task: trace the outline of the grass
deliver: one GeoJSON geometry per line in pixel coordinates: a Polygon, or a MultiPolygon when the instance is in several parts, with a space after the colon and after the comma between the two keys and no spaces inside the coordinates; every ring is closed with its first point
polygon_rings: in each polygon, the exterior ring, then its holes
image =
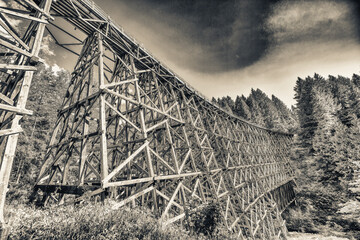
{"type": "Polygon", "coordinates": [[[210,237],[198,232],[188,230],[181,226],[173,225],[163,226],[157,218],[147,209],[139,208],[131,208],[124,207],[114,211],[111,207],[111,202],[93,204],[93,203],[82,204],[75,206],[59,206],[41,209],[24,205],[11,206],[7,208],[7,219],[9,219],[9,239],[157,239],[161,240],[178,239],[227,239],[231,238],[226,229],[220,229],[210,237]]]}
{"type": "Polygon", "coordinates": [[[8,212],[10,216],[9,222],[10,232],[9,238],[12,239],[191,239],[188,233],[184,230],[175,226],[171,226],[164,228],[149,211],[140,208],[130,209],[125,207],[118,210],[112,210],[110,203],[102,204],[86,204],[75,206],[60,206],[52,208],[38,209],[24,205],[10,208],[8,212]]]}

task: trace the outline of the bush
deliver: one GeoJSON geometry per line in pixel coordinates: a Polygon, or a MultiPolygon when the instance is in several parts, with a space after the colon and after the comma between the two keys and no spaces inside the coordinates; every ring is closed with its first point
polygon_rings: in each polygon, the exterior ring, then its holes
{"type": "Polygon", "coordinates": [[[191,208],[191,206],[197,205],[190,202],[186,210],[185,224],[185,228],[191,232],[193,236],[196,236],[196,238],[203,237],[206,239],[237,239],[236,236],[232,235],[226,227],[223,222],[221,214],[221,209],[219,203],[214,201],[212,202],[202,204],[195,208],[191,208]]]}
{"type": "MultiPolygon", "coordinates": [[[[211,203],[206,203],[201,205],[195,209],[187,210],[186,225],[187,228],[191,231],[197,234],[204,234],[205,236],[209,236],[213,235],[216,229],[221,221],[220,209],[219,205],[215,202],[209,202],[211,203]]],[[[192,205],[190,202],[190,206],[192,205]]]]}
{"type": "Polygon", "coordinates": [[[118,239],[157,239],[161,240],[178,239],[236,239],[221,223],[219,207],[216,203],[201,205],[197,212],[193,212],[184,219],[185,227],[192,226],[190,231],[177,225],[168,225],[164,227],[148,208],[133,208],[123,207],[117,210],[112,209],[113,201],[108,201],[104,203],[85,203],[74,206],[73,205],[63,206],[55,206],[41,209],[24,205],[11,206],[7,208],[6,219],[9,219],[9,239],[118,239]],[[193,225],[188,225],[190,218],[193,225]]]}
{"type": "Polygon", "coordinates": [[[9,209],[10,220],[9,224],[10,228],[10,232],[9,239],[190,239],[187,232],[175,226],[170,226],[164,229],[155,217],[147,210],[138,208],[132,209],[124,207],[118,210],[112,210],[111,203],[99,204],[83,204],[76,206],[58,206],[53,208],[41,209],[37,209],[22,205],[22,206],[9,209]]]}

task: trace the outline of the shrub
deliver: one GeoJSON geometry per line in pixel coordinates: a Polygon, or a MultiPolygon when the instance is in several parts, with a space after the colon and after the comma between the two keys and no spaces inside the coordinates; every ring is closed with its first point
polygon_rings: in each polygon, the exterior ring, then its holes
{"type": "MultiPolygon", "coordinates": [[[[221,216],[220,205],[216,202],[208,202],[210,203],[205,203],[196,208],[191,209],[188,206],[186,212],[185,225],[186,229],[190,230],[193,234],[202,235],[208,237],[221,238],[224,234],[229,238],[229,231],[223,226],[221,216]]],[[[190,201],[189,206],[194,206],[190,201]]]]}
{"type": "Polygon", "coordinates": [[[59,206],[51,208],[37,209],[23,205],[9,209],[10,220],[9,224],[10,228],[10,232],[9,239],[190,239],[187,232],[175,226],[170,226],[164,229],[158,221],[148,210],[139,208],[131,209],[124,207],[118,210],[112,210],[111,203],[99,204],[83,204],[76,206],[59,206]]]}

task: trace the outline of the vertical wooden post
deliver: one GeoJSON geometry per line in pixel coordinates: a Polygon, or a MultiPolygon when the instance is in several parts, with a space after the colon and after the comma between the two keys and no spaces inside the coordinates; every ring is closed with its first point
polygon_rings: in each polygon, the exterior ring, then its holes
{"type": "MultiPolygon", "coordinates": [[[[100,96],[99,103],[99,123],[101,135],[100,142],[100,146],[101,168],[101,180],[102,180],[107,177],[108,173],[108,160],[107,147],[106,124],[106,119],[105,98],[105,94],[103,91],[100,96]]],[[[104,78],[104,56],[103,37],[100,33],[96,33],[98,34],[98,50],[100,54],[99,57],[99,89],[103,89],[105,79],[104,78]]]]}
{"type": "MultiPolygon", "coordinates": [[[[4,207],[6,198],[6,194],[8,190],[8,185],[14,157],[19,134],[9,135],[8,137],[3,156],[2,155],[2,160],[0,172],[0,222],[3,227],[5,223],[4,216],[4,207]]],[[[20,109],[25,109],[26,104],[32,79],[33,75],[33,71],[27,71],[24,76],[16,107],[20,109]]],[[[45,28],[45,24],[40,22],[38,27],[31,52],[32,57],[37,57],[39,54],[42,40],[45,28]]],[[[23,116],[19,115],[16,115],[11,124],[11,129],[16,129],[20,128],[19,122],[23,116]]],[[[44,12],[48,14],[51,6],[52,0],[46,0],[44,7],[44,12]]],[[[44,15],[40,19],[45,19],[46,17],[44,15]]]]}
{"type": "MultiPolygon", "coordinates": [[[[88,147],[87,142],[88,140],[86,136],[82,141],[81,144],[80,162],[79,167],[79,185],[83,185],[84,184],[85,174],[85,163],[87,159],[88,155],[88,147]]],[[[91,95],[91,86],[93,83],[93,74],[94,70],[92,66],[90,70],[89,69],[88,83],[86,87],[87,88],[86,92],[87,91],[86,95],[88,96],[91,95]]],[[[88,134],[89,128],[89,123],[88,123],[85,118],[83,125],[83,134],[84,136],[88,134]]],[[[87,114],[87,112],[84,113],[87,114]]]]}
{"type": "MultiPolygon", "coordinates": [[[[140,123],[143,137],[145,140],[146,138],[145,142],[149,141],[147,139],[148,138],[145,120],[145,109],[140,109],[140,123]]],[[[153,168],[153,165],[149,146],[147,145],[145,149],[146,153],[146,157],[148,166],[149,174],[152,178],[153,177],[155,176],[153,168]]],[[[136,99],[141,105],[141,103],[140,89],[138,81],[135,81],[135,89],[136,99]]],[[[134,60],[132,56],[130,56],[130,62],[132,70],[134,74],[134,77],[138,77],[137,75],[137,71],[135,65],[134,60]]],[[[155,203],[157,202],[156,195],[156,190],[155,188],[152,192],[153,202],[155,203]]],[[[157,211],[157,204],[155,204],[155,211],[157,211]]],[[[142,198],[143,200],[143,195],[142,198]]]]}

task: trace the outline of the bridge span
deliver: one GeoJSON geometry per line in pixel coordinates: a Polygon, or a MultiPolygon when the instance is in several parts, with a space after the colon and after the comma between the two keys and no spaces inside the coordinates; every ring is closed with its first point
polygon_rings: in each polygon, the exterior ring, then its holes
{"type": "Polygon", "coordinates": [[[219,203],[223,220],[228,229],[238,234],[242,239],[286,239],[286,227],[280,213],[294,200],[294,172],[289,161],[289,152],[292,142],[292,135],[274,131],[257,126],[227,112],[212,103],[161,63],[132,38],[91,0],[17,0],[10,8],[0,8],[0,23],[6,36],[0,38],[0,43],[3,47],[1,58],[0,112],[1,116],[0,133],[1,168],[0,172],[1,218],[18,135],[22,131],[19,122],[23,114],[32,114],[25,107],[33,73],[41,60],[38,56],[44,34],[50,34],[58,45],[78,56],[67,92],[62,103],[37,181],[34,191],[42,193],[42,203],[56,202],[61,204],[69,202],[77,202],[96,197],[103,198],[110,197],[117,200],[114,210],[124,205],[137,206],[147,206],[160,216],[165,224],[182,221],[189,209],[196,209],[200,204],[215,201],[219,203]],[[21,18],[27,26],[23,33],[19,33],[8,18],[21,18]]]}

